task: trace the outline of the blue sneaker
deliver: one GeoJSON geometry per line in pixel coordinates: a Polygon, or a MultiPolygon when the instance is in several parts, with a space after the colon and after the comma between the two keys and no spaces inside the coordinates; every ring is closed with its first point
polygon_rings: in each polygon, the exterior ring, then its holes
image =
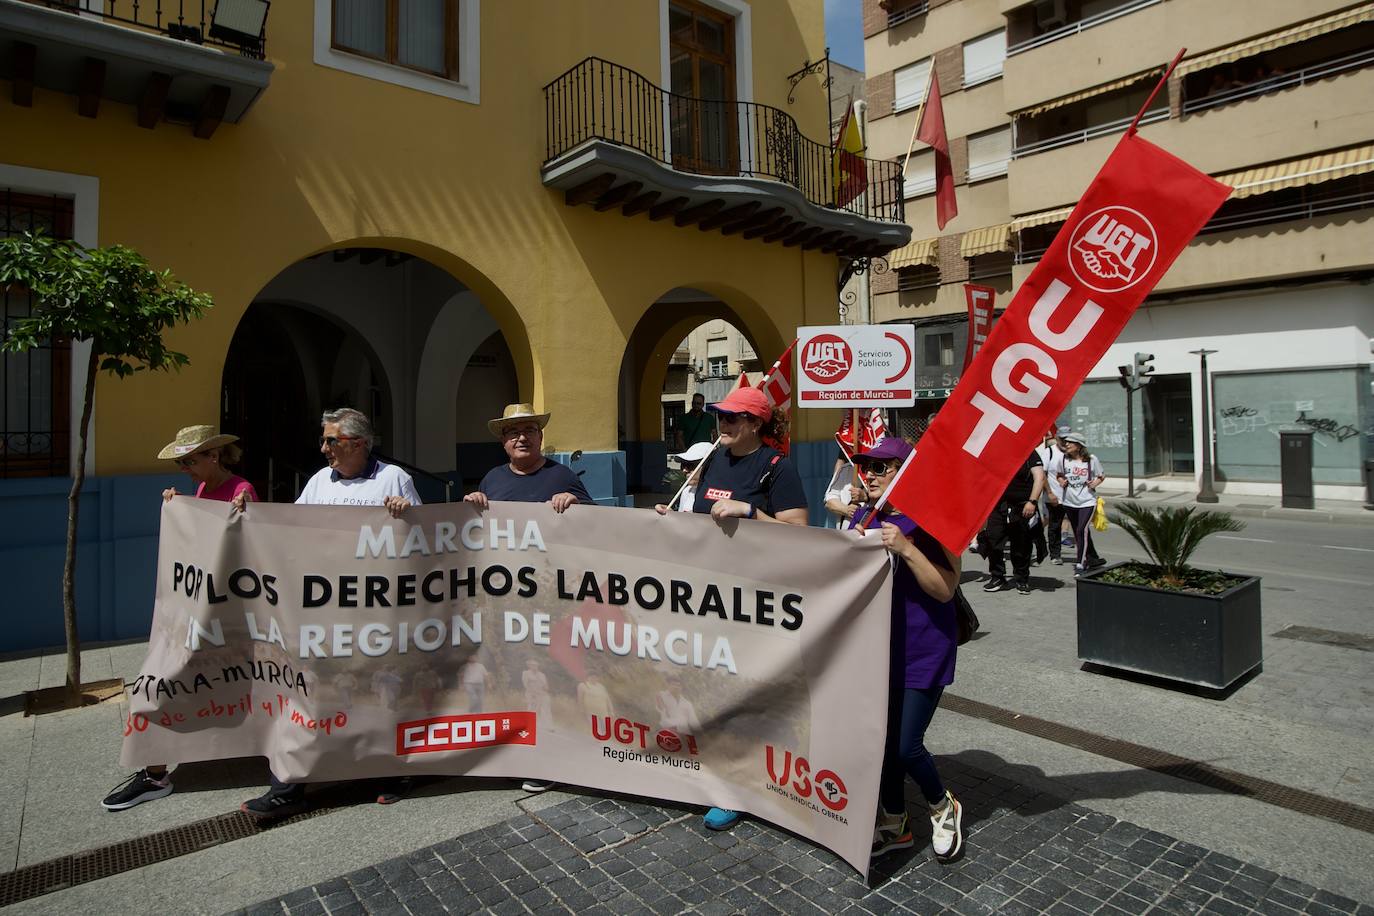
{"type": "Polygon", "coordinates": [[[708,829],[717,830],[725,830],[734,826],[740,818],[740,812],[713,807],[704,815],[703,823],[708,829]]]}

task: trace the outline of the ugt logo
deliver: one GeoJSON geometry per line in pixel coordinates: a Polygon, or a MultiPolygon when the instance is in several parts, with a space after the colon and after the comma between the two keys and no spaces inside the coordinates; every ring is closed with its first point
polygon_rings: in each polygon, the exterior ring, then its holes
{"type": "Polygon", "coordinates": [[[801,359],[801,369],[813,381],[819,384],[826,384],[838,381],[848,373],[852,364],[852,352],[848,344],[840,337],[830,334],[822,334],[814,337],[807,343],[801,359]]]}
{"type": "Polygon", "coordinates": [[[780,768],[775,761],[775,749],[770,743],[766,748],[766,761],[769,778],[778,786],[787,787],[791,778],[791,789],[803,799],[808,798],[814,793],[817,799],[831,811],[840,812],[848,805],[847,789],[842,779],[831,770],[823,769],[811,774],[811,765],[806,758],[783,750],[780,768]]]}
{"type": "Polygon", "coordinates": [[[1109,206],[1091,213],[1077,225],[1070,240],[1069,264],[1077,279],[1086,286],[1098,292],[1115,293],[1130,287],[1148,275],[1156,259],[1158,247],[1157,235],[1151,223],[1139,211],[1121,206],[1109,206]]]}

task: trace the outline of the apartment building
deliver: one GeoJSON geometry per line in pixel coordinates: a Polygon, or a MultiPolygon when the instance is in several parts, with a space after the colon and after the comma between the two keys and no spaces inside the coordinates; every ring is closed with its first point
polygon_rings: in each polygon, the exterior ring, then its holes
{"type": "Polygon", "coordinates": [[[1154,488],[1194,490],[1207,426],[1220,491],[1273,496],[1279,491],[1279,428],[1296,425],[1314,430],[1314,477],[1317,497],[1360,499],[1371,446],[1371,341],[1374,325],[1374,3],[1342,0],[863,0],[870,156],[903,159],[932,73],[939,75],[960,214],[941,231],[935,225],[933,155],[919,145],[908,166],[904,192],[913,241],[887,258],[893,270],[872,276],[874,320],[917,324],[926,400],[899,418],[908,430],[918,430],[958,379],[966,337],[964,283],[993,286],[1003,307],[1049,245],[1072,207],[1180,48],[1188,52],[1142,119],[1141,135],[1236,188],[1233,195],[1184,252],[1078,392],[1061,422],[1083,432],[1112,475],[1126,472],[1126,396],[1116,370],[1139,352],[1154,354],[1155,379],[1138,394],[1134,416],[1135,472],[1154,488]],[[1204,402],[1199,350],[1210,349],[1204,402]],[[1210,423],[1201,423],[1203,403],[1210,403],[1210,423]]]}

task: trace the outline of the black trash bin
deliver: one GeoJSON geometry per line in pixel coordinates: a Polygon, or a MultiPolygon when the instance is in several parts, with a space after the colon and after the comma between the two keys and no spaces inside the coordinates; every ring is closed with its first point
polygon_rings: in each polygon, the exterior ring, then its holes
{"type": "Polygon", "coordinates": [[[1364,508],[1368,510],[1374,510],[1374,459],[1367,459],[1364,463],[1364,480],[1366,488],[1366,492],[1364,508]]]}
{"type": "Polygon", "coordinates": [[[1285,427],[1280,430],[1281,470],[1282,507],[1309,509],[1314,508],[1313,463],[1313,429],[1306,427],[1285,427]]]}

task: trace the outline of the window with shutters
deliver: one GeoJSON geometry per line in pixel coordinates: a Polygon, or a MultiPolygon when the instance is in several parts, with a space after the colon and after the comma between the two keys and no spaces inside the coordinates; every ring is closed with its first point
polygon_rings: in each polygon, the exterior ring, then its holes
{"type": "Polygon", "coordinates": [[[927,151],[912,155],[907,165],[903,187],[904,198],[909,199],[934,193],[936,189],[935,157],[933,151],[927,151]]]}
{"type": "Polygon", "coordinates": [[[1004,29],[999,31],[977,38],[963,44],[963,86],[967,88],[1002,76],[1006,53],[1006,34],[1004,29]]]}
{"type": "Polygon", "coordinates": [[[968,142],[968,178],[970,182],[1006,174],[1011,156],[1011,129],[1009,125],[997,129],[969,137],[968,142]]]}
{"type": "MultiPolygon", "coordinates": [[[[0,352],[0,477],[60,476],[69,473],[70,401],[70,342],[65,339],[43,341],[38,347],[22,353],[0,352]]],[[[73,228],[73,200],[66,198],[15,193],[0,187],[0,238],[38,230],[55,237],[71,239],[73,228]]],[[[0,307],[4,307],[0,337],[8,337],[11,323],[31,315],[34,303],[28,290],[12,287],[0,290],[0,307]]]]}
{"type": "Polygon", "coordinates": [[[894,71],[894,111],[898,112],[918,106],[924,101],[933,59],[928,57],[894,71]]]}
{"type": "Polygon", "coordinates": [[[954,337],[953,332],[947,333],[927,333],[924,337],[925,366],[952,366],[954,361],[954,337]]]}

